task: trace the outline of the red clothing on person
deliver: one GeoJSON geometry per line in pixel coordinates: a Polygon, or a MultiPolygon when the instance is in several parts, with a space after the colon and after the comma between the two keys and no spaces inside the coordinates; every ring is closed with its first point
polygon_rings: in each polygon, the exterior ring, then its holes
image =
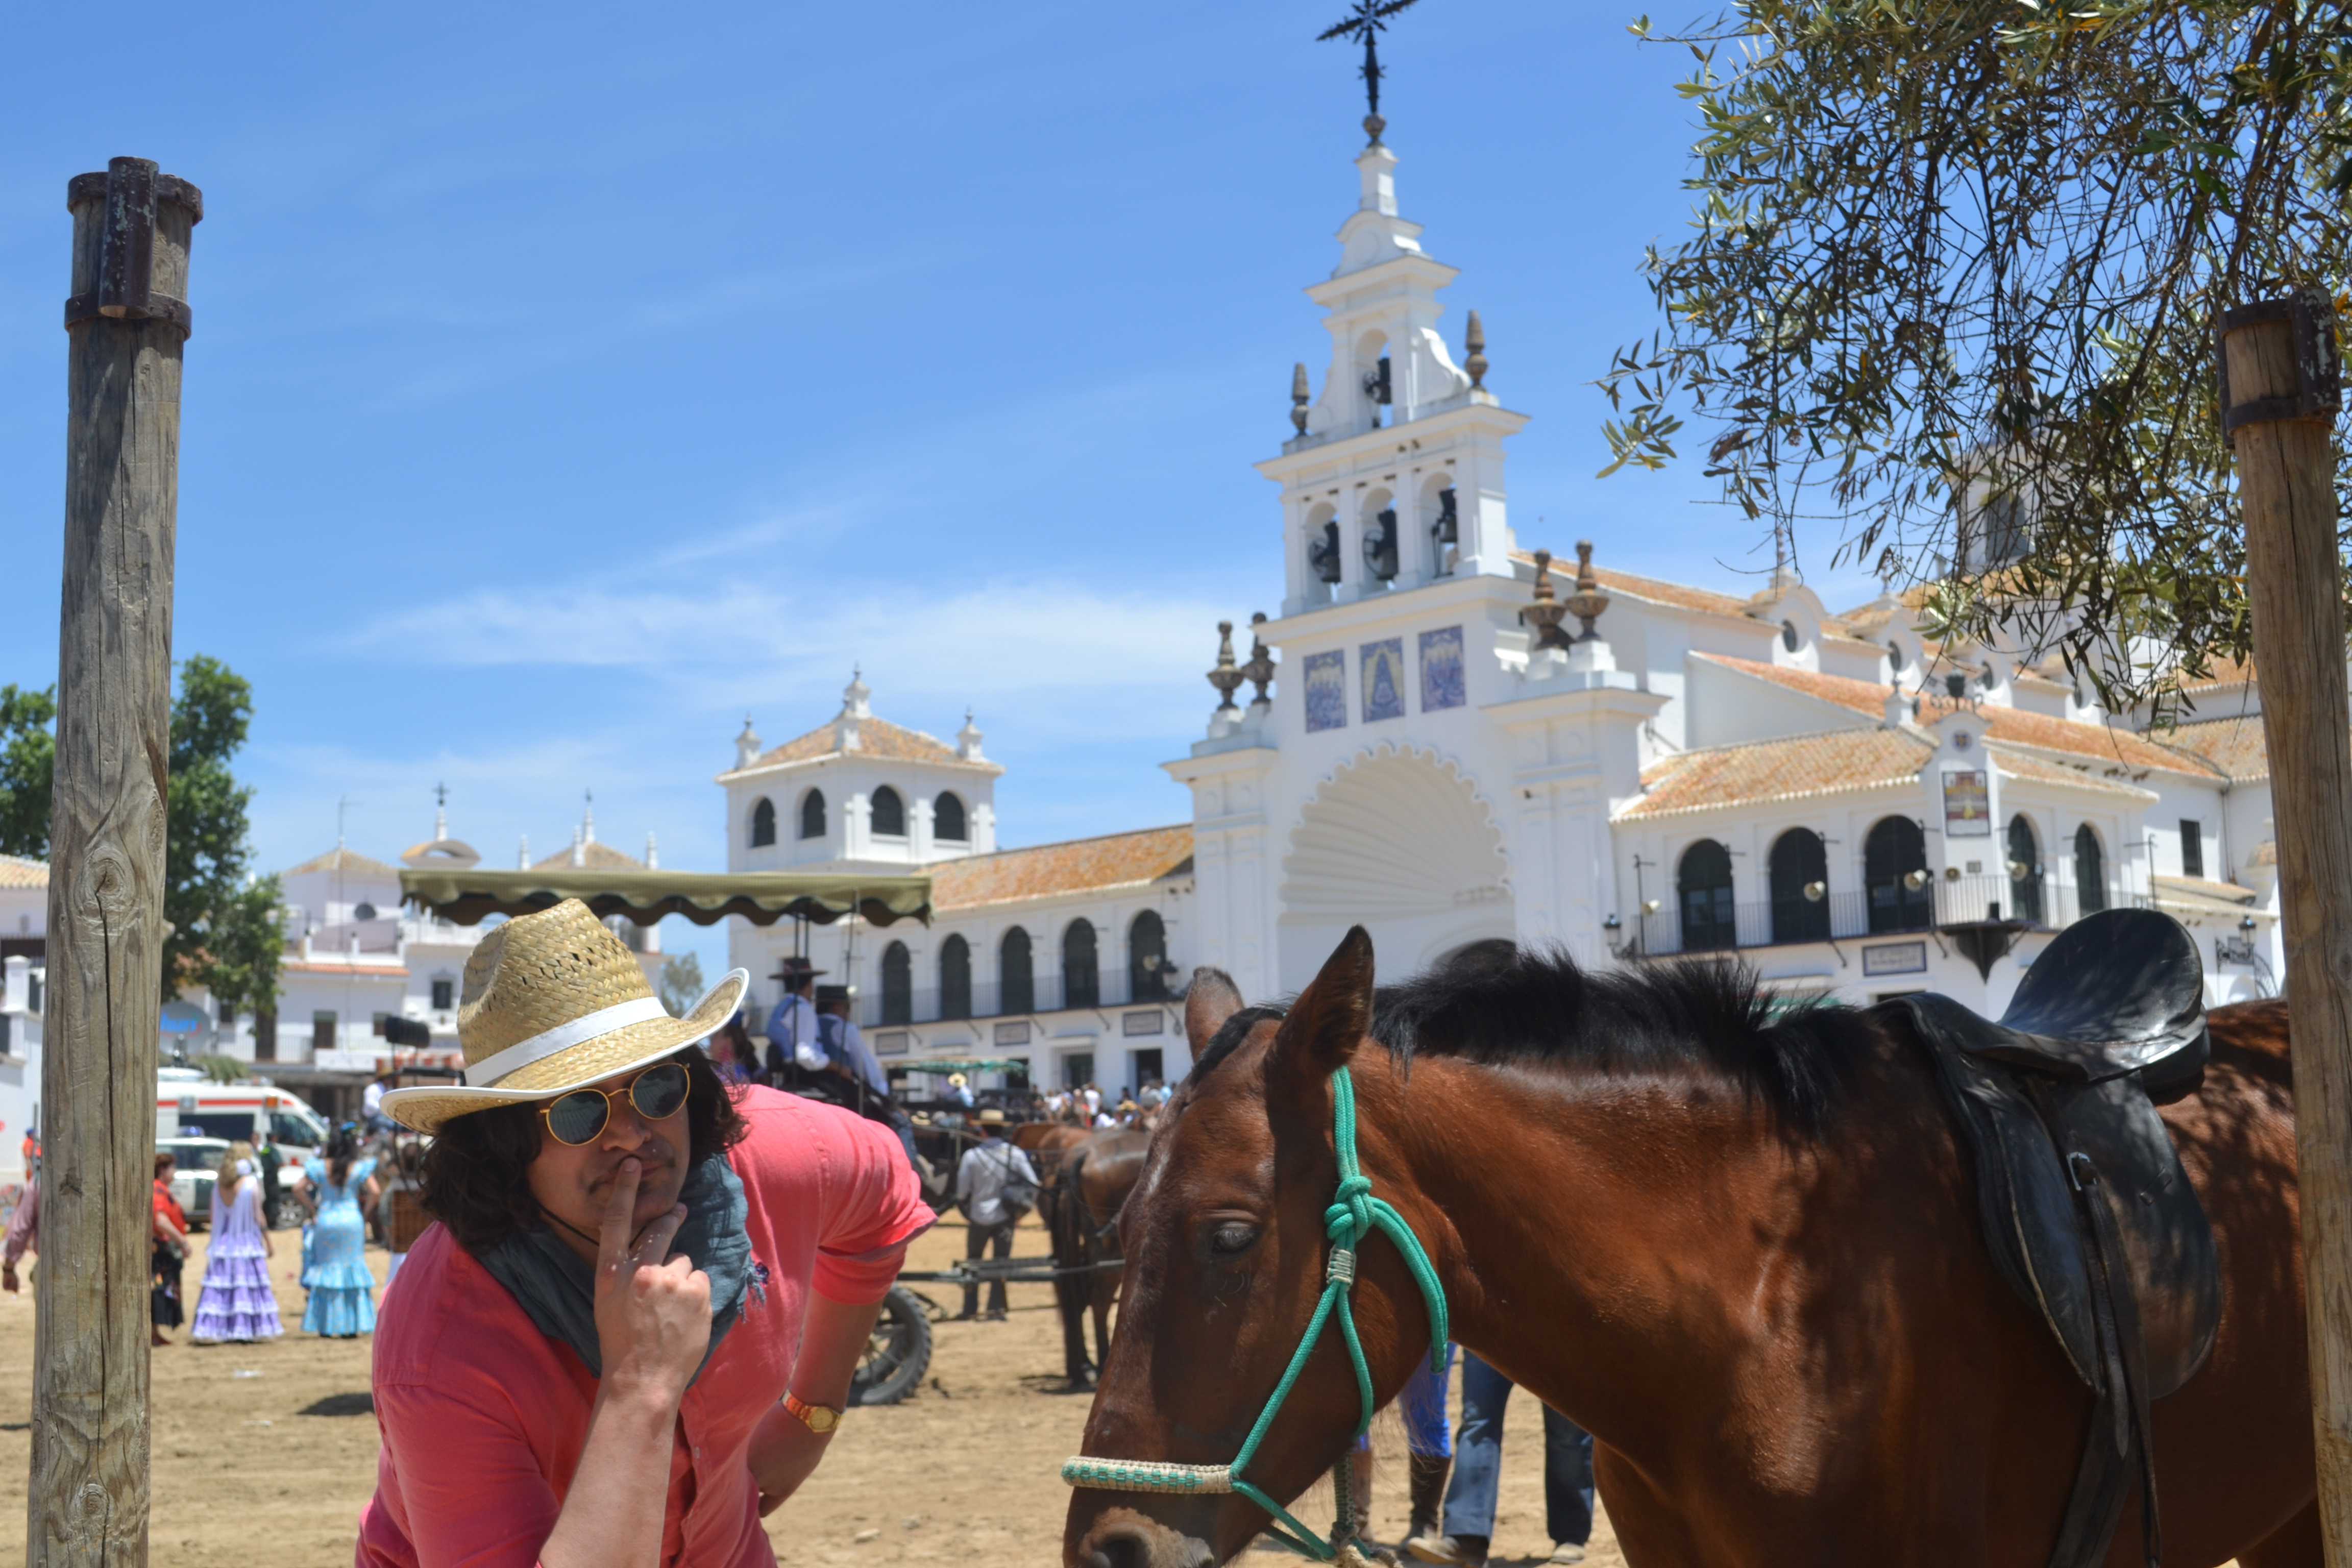
{"type": "Polygon", "coordinates": [[[186,1218],[181,1206],[173,1196],[168,1181],[159,1178],[154,1181],[153,1212],[157,1215],[169,1218],[174,1226],[185,1236],[188,1228],[186,1218]]]}
{"type": "MultiPolygon", "coordinates": [[[[435,1224],[416,1241],[384,1301],[373,1344],[373,1400],[383,1436],[377,1493],[360,1516],[357,1568],[521,1568],[537,1563],[583,1449],[598,1383],[570,1346],[542,1335],[512,1295],[435,1224]]],[[[908,1240],[934,1221],[901,1148],[888,1129],[841,1110],[757,1086],[738,1092],[751,1134],[728,1155],[744,1187],[753,1265],[741,1314],[684,1397],[673,1446],[661,1562],[706,1568],[768,1568],[775,1561],[759,1514],[746,1451],[754,1428],[785,1393],[811,1291],[848,1305],[879,1301],[897,1275],[908,1240]]]]}

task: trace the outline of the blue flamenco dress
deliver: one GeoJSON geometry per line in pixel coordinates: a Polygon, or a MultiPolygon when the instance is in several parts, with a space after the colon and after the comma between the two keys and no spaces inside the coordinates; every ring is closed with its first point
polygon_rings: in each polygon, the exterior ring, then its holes
{"type": "Polygon", "coordinates": [[[349,1337],[373,1331],[375,1325],[374,1280],[365,1258],[365,1225],[356,1194],[373,1174],[373,1159],[358,1160],[350,1167],[343,1185],[331,1184],[325,1162],[313,1159],[304,1163],[304,1171],[320,1205],[312,1229],[314,1256],[308,1260],[302,1281],[310,1289],[302,1327],[305,1331],[331,1337],[349,1337]]]}

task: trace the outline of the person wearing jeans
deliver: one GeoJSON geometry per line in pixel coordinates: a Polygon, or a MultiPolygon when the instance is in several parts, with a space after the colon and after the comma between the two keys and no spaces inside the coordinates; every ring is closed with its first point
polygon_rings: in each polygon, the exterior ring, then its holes
{"type": "MultiPolygon", "coordinates": [[[[1455,1437],[1454,1475],[1444,1501],[1444,1536],[1433,1540],[1423,1537],[1408,1543],[1408,1550],[1421,1561],[1477,1567],[1486,1563],[1496,1505],[1504,1416],[1513,1384],[1465,1348],[1462,1358],[1463,1416],[1455,1437]]],[[[1544,1408],[1547,1528],[1555,1544],[1550,1563],[1582,1563],[1593,1521],[1592,1437],[1567,1417],[1548,1406],[1544,1408]]]]}

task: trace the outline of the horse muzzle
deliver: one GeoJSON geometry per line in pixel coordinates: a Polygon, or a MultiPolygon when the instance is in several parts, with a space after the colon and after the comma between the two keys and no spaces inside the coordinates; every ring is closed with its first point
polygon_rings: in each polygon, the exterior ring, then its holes
{"type": "Polygon", "coordinates": [[[1127,1509],[1111,1509],[1098,1515],[1090,1528],[1066,1553],[1066,1568],[1213,1568],[1217,1560],[1208,1542],[1178,1531],[1141,1513],[1127,1509]]]}

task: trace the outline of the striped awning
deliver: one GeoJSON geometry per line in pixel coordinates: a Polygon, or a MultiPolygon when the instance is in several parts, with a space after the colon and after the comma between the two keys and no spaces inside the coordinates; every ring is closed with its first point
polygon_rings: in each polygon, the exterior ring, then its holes
{"type": "Polygon", "coordinates": [[[651,925],[667,915],[677,914],[698,925],[709,925],[730,914],[763,927],[791,916],[827,924],[853,912],[878,926],[910,918],[928,923],[931,914],[931,878],[919,875],[848,877],[834,874],[781,873],[722,874],[561,867],[521,870],[402,870],[399,878],[405,900],[458,924],[473,924],[492,914],[514,916],[543,910],[566,899],[579,899],[599,917],[621,915],[640,925],[651,925]]]}

